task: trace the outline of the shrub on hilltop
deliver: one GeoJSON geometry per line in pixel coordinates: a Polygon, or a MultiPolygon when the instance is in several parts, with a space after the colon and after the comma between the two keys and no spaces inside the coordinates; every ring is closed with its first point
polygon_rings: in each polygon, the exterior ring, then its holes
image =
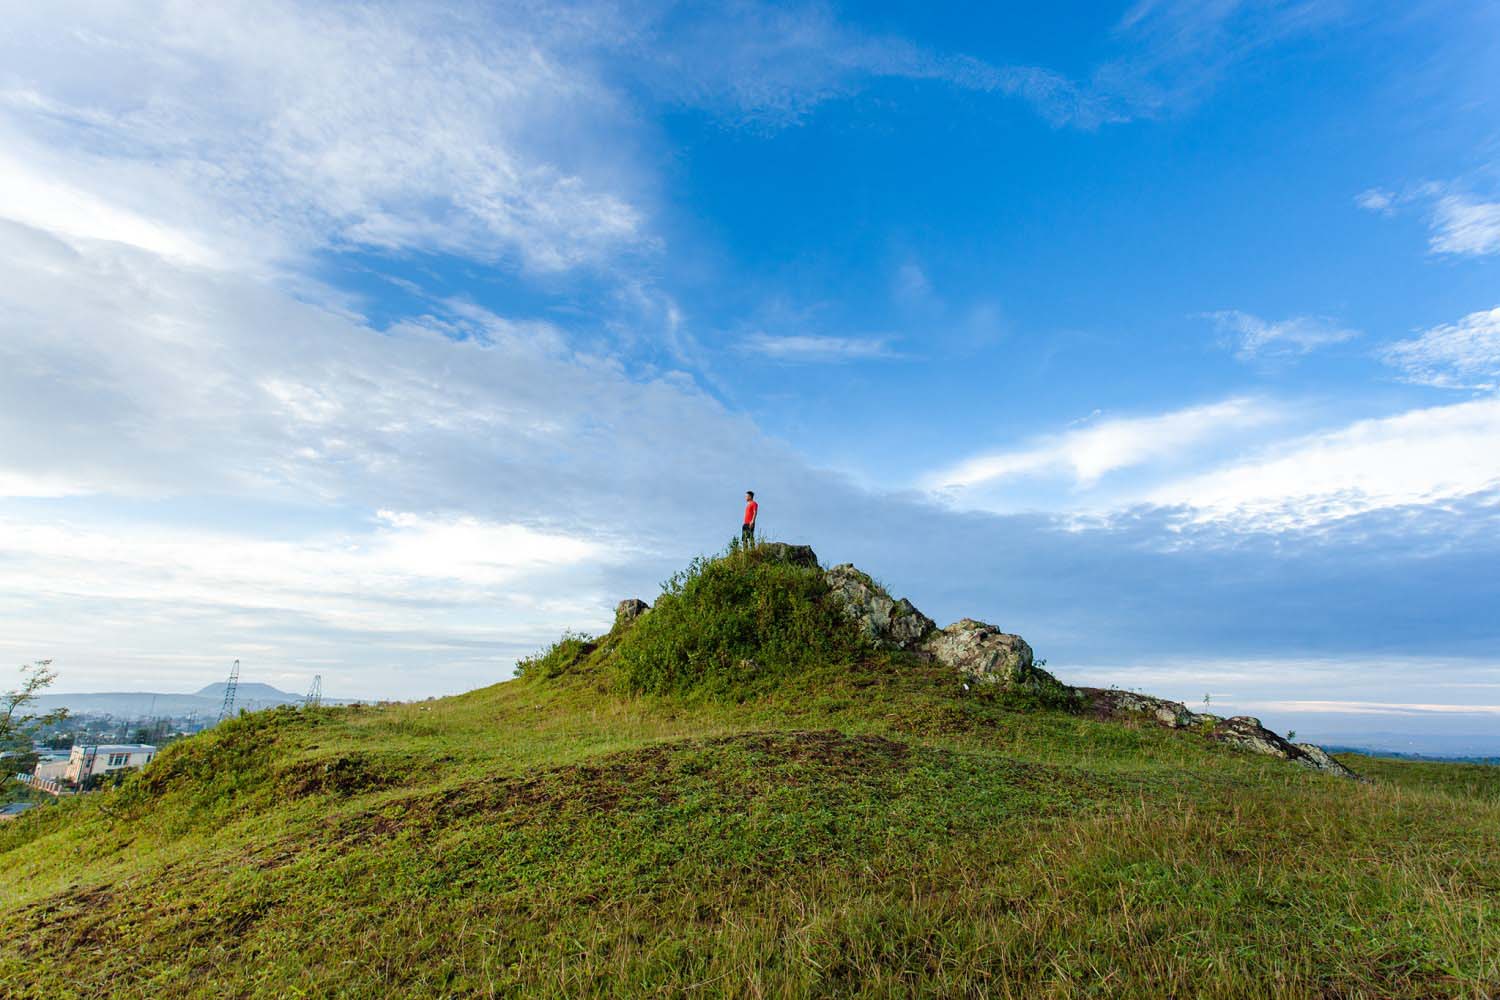
{"type": "Polygon", "coordinates": [[[806,566],[789,559],[774,546],[733,546],[723,556],[699,559],[667,581],[655,605],[619,636],[612,660],[621,680],[629,689],[650,694],[694,692],[721,694],[743,691],[810,668],[856,664],[871,652],[870,646],[837,603],[829,599],[829,587],[816,563],[806,566]]]}

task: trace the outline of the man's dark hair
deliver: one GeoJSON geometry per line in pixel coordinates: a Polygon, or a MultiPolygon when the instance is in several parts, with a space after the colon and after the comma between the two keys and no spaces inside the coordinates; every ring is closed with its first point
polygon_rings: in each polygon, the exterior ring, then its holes
{"type": "Polygon", "coordinates": [[[747,496],[753,499],[754,497],[754,491],[748,490],[746,492],[747,496]]]}

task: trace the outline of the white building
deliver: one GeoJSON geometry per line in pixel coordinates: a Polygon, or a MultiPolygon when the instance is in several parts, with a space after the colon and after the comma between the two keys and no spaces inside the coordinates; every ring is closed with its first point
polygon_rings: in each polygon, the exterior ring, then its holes
{"type": "Polygon", "coordinates": [[[68,783],[81,784],[91,777],[124,769],[142,767],[154,757],[157,747],[145,744],[74,745],[63,777],[68,783]]]}
{"type": "Polygon", "coordinates": [[[67,772],[70,762],[70,754],[51,751],[38,751],[38,759],[33,771],[34,776],[38,778],[56,781],[63,780],[67,772]]]}

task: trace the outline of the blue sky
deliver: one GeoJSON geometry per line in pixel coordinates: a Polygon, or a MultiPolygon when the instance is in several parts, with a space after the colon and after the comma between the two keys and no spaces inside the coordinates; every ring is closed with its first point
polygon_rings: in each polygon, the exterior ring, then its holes
{"type": "Polygon", "coordinates": [[[319,672],[329,693],[414,697],[488,684],[565,627],[600,628],[612,607],[733,534],[743,489],[756,488],[769,532],[866,567],[941,621],[972,614],[1024,634],[1065,680],[1126,686],[1250,713],[1313,738],[1429,750],[1500,753],[1500,224],[1500,13],[1491,3],[1145,2],[1000,7],[875,5],[88,3],[12,10],[0,61],[0,644],[15,662],[54,656],[64,689],[198,688],[241,658],[246,676],[298,690],[319,672]]]}

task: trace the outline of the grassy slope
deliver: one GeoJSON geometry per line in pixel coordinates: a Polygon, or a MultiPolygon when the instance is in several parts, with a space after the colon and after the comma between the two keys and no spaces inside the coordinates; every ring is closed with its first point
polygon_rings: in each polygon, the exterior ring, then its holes
{"type": "Polygon", "coordinates": [[[736,995],[1247,996],[1490,997],[1500,990],[1500,768],[1354,760],[1376,783],[1361,785],[1216,747],[1185,734],[1103,723],[960,691],[943,668],[897,657],[861,654],[859,666],[760,668],[735,694],[686,685],[647,697],[620,686],[608,644],[579,664],[537,663],[528,677],[433,703],[249,715],[176,747],[127,788],[76,800],[0,828],[0,996],[736,995]]]}

